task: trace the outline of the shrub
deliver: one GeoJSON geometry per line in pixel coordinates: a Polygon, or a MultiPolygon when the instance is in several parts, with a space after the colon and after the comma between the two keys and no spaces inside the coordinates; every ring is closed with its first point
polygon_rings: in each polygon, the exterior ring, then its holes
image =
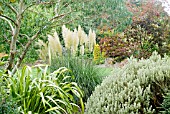
{"type": "Polygon", "coordinates": [[[136,41],[138,45],[138,49],[136,50],[135,57],[142,58],[140,57],[148,58],[152,53],[152,52],[156,50],[162,57],[164,54],[165,53],[169,54],[169,50],[168,45],[170,43],[169,40],[169,35],[170,33],[169,28],[169,24],[168,17],[165,13],[159,1],[154,0],[144,1],[140,1],[128,0],[127,3],[127,7],[129,11],[133,13],[133,18],[132,16],[133,22],[130,27],[126,28],[126,29],[124,32],[126,36],[126,38],[134,40],[136,40],[136,41]]]}
{"type": "Polygon", "coordinates": [[[134,45],[127,41],[124,37],[124,35],[121,36],[121,34],[116,34],[118,35],[114,35],[110,37],[101,38],[100,43],[101,52],[104,52],[106,57],[113,57],[115,61],[120,61],[126,58],[131,56],[133,53],[135,49],[135,45],[134,45]]]}
{"type": "Polygon", "coordinates": [[[23,114],[30,113],[59,113],[57,114],[63,113],[67,113],[71,114],[76,112],[80,112],[79,107],[76,103],[75,105],[75,100],[73,96],[74,94],[80,100],[82,113],[84,110],[83,103],[81,97],[82,99],[82,95],[81,91],[75,82],[71,82],[67,81],[67,80],[72,77],[64,74],[67,72],[69,72],[68,69],[64,68],[60,68],[52,73],[49,73],[47,67],[44,68],[46,69],[38,68],[37,67],[37,71],[34,67],[34,70],[27,66],[26,66],[19,70],[17,71],[16,75],[12,76],[9,76],[8,81],[9,90],[13,101],[18,105],[18,109],[20,109],[20,113],[25,113],[23,114]]]}
{"type": "Polygon", "coordinates": [[[99,64],[104,63],[104,62],[105,56],[104,58],[105,54],[104,51],[102,54],[101,51],[100,47],[97,43],[94,47],[93,56],[93,62],[94,60],[95,64],[99,64]]]}
{"type": "Polygon", "coordinates": [[[17,110],[17,106],[14,101],[12,101],[10,97],[6,94],[6,96],[1,94],[0,95],[0,114],[19,114],[19,112],[17,110]]]}
{"type": "Polygon", "coordinates": [[[125,37],[125,38],[129,40],[129,42],[133,43],[134,45],[135,41],[138,47],[137,51],[138,50],[140,54],[135,56],[139,58],[141,57],[148,58],[152,53],[152,52],[156,50],[162,57],[165,53],[169,54],[169,49],[168,44],[170,44],[170,40],[169,39],[170,35],[169,22],[167,18],[166,17],[162,18],[164,17],[161,18],[152,20],[148,19],[143,20],[141,21],[137,21],[130,26],[124,31],[125,37]],[[143,52],[147,52],[148,53],[143,53],[143,52]]]}
{"type": "Polygon", "coordinates": [[[161,109],[159,108],[163,100],[163,95],[166,93],[170,86],[169,82],[170,80],[170,59],[166,56],[162,59],[157,53],[153,53],[153,54],[149,59],[145,60],[142,59],[138,61],[139,60],[131,58],[128,60],[128,64],[121,68],[114,69],[114,71],[113,75],[108,77],[104,79],[100,86],[96,86],[95,90],[91,96],[88,100],[86,105],[86,109],[85,113],[88,114],[115,114],[113,113],[122,114],[136,113],[145,114],[158,113],[161,109]]]}
{"type": "Polygon", "coordinates": [[[98,72],[98,69],[95,68],[93,62],[92,64],[92,60],[85,59],[76,57],[73,57],[68,55],[68,56],[57,57],[57,58],[52,60],[52,63],[50,67],[52,71],[61,67],[66,67],[71,70],[73,74],[75,77],[74,79],[70,79],[71,81],[75,81],[84,93],[83,101],[86,101],[89,96],[91,95],[92,91],[94,91],[95,86],[101,83],[101,79],[98,72]]]}

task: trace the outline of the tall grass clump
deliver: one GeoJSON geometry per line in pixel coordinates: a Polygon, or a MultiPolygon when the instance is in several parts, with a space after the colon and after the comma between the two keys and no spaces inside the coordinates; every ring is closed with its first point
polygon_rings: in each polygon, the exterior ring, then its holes
{"type": "MultiPolygon", "coordinates": [[[[69,81],[75,81],[82,90],[83,90],[84,94],[83,100],[86,101],[89,96],[90,96],[96,85],[100,83],[101,81],[100,77],[98,76],[97,69],[95,68],[93,63],[91,59],[87,59],[86,57],[93,53],[95,44],[96,44],[96,36],[95,32],[91,29],[90,29],[88,34],[86,34],[82,27],[78,25],[78,31],[75,27],[74,32],[69,29],[64,25],[62,27],[62,34],[63,42],[59,40],[59,38],[56,31],[53,35],[48,35],[48,43],[47,41],[48,46],[38,45],[43,47],[39,50],[41,52],[44,48],[49,51],[45,53],[44,53],[49,59],[50,65],[50,69],[53,71],[61,67],[65,67],[72,71],[75,78],[73,79],[70,78],[69,81]]],[[[42,44],[41,41],[37,44],[42,44]]]]}
{"type": "Polygon", "coordinates": [[[51,63],[50,69],[53,71],[61,67],[66,67],[71,70],[73,74],[75,77],[74,79],[70,79],[70,81],[75,81],[81,89],[82,90],[84,95],[83,100],[86,101],[88,97],[92,94],[92,92],[97,85],[101,83],[101,77],[99,72],[98,74],[98,69],[94,67],[92,60],[83,59],[83,58],[68,56],[64,56],[60,57],[56,57],[58,58],[52,60],[52,65],[51,63]]]}
{"type": "Polygon", "coordinates": [[[88,54],[92,54],[94,49],[94,47],[96,43],[96,32],[91,29],[89,30],[89,34],[86,34],[84,30],[83,30],[79,24],[78,29],[77,31],[76,27],[73,32],[64,25],[62,27],[62,38],[59,38],[57,32],[53,32],[55,33],[51,35],[48,35],[48,40],[49,41],[45,42],[41,40],[39,40],[36,43],[39,48],[38,50],[39,56],[40,59],[45,61],[46,62],[50,62],[51,57],[52,58],[54,58],[57,56],[64,56],[68,54],[68,53],[72,56],[83,56],[88,54]]]}

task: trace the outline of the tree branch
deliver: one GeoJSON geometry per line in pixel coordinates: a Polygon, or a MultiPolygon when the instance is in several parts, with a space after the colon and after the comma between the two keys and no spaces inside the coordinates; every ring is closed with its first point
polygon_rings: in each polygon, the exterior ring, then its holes
{"type": "Polygon", "coordinates": [[[71,10],[70,12],[63,14],[58,15],[49,20],[50,21],[52,21],[59,18],[69,14],[73,12],[71,10]]]}
{"type": "Polygon", "coordinates": [[[6,4],[17,16],[18,13],[15,8],[11,5],[6,3],[6,4]]]}
{"type": "Polygon", "coordinates": [[[22,12],[22,14],[29,8],[35,5],[36,5],[36,3],[32,3],[32,4],[26,7],[22,12]]]}
{"type": "Polygon", "coordinates": [[[14,33],[14,28],[9,20],[4,17],[3,18],[0,14],[0,18],[7,22],[9,25],[12,31],[12,36],[14,33]]]}
{"type": "MultiPolygon", "coordinates": [[[[35,3],[34,1],[33,3],[25,8],[22,13],[23,14],[26,10],[35,5],[37,5],[36,1],[35,3]]],[[[40,2],[38,5],[50,4],[54,4],[56,2],[40,2]]]]}
{"type": "Polygon", "coordinates": [[[70,23],[78,19],[79,18],[75,18],[71,20],[66,22],[62,22],[62,24],[59,24],[51,26],[52,27],[65,25],[70,23]]]}
{"type": "Polygon", "coordinates": [[[30,37],[28,35],[24,34],[20,34],[18,35],[24,36],[28,39],[30,39],[30,37]]]}
{"type": "Polygon", "coordinates": [[[11,22],[15,24],[16,27],[17,25],[17,24],[14,20],[7,16],[0,14],[0,17],[6,18],[6,19],[11,21],[11,22]]]}
{"type": "Polygon", "coordinates": [[[42,31],[38,31],[34,36],[33,35],[31,39],[30,39],[26,45],[24,50],[19,58],[19,59],[16,64],[14,68],[12,70],[12,74],[11,72],[12,75],[15,74],[15,73],[20,66],[29,48],[32,43],[38,36],[41,32],[42,31]]]}

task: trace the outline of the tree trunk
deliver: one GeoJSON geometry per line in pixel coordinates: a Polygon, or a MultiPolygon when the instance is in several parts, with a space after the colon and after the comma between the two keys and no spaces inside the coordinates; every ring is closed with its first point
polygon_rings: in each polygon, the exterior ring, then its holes
{"type": "Polygon", "coordinates": [[[22,16],[23,10],[23,0],[21,0],[21,2],[19,6],[19,11],[17,15],[15,28],[14,31],[12,31],[13,34],[12,35],[10,47],[10,51],[9,58],[7,65],[6,70],[10,70],[11,71],[13,67],[15,57],[17,52],[16,45],[17,40],[20,30],[22,16]]]}

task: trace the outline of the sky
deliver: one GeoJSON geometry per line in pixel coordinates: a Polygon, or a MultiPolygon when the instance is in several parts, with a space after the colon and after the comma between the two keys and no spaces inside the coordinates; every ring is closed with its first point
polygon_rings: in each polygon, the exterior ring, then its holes
{"type": "Polygon", "coordinates": [[[169,17],[170,15],[170,0],[157,0],[160,1],[162,4],[162,8],[163,6],[164,10],[168,15],[169,17]]]}

